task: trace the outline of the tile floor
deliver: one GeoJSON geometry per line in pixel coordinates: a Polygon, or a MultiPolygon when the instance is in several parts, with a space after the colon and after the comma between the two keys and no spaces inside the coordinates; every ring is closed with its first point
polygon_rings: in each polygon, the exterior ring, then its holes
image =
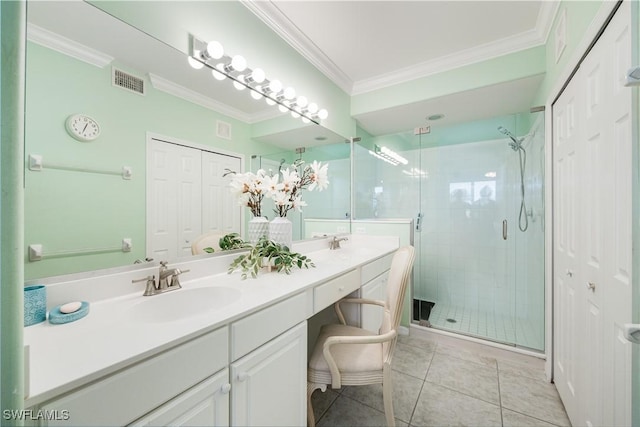
{"type": "MultiPolygon", "coordinates": [[[[397,426],[571,426],[553,383],[546,382],[541,363],[533,364],[511,358],[495,357],[491,352],[473,351],[450,342],[441,343],[416,337],[400,336],[393,359],[394,401],[394,410],[397,426]]],[[[382,388],[380,384],[371,386],[347,387],[337,390],[327,389],[326,393],[316,390],[312,398],[318,426],[386,426],[383,409],[382,388]]]]}

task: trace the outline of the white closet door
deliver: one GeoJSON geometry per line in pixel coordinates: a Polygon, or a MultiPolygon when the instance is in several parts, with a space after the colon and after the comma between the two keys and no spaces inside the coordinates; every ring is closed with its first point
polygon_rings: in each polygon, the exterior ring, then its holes
{"type": "Polygon", "coordinates": [[[202,234],[202,219],[201,196],[202,177],[201,170],[202,161],[201,158],[201,150],[180,146],[175,146],[177,189],[177,207],[178,237],[177,241],[178,255],[182,257],[192,255],[191,246],[193,240],[202,234]]]}
{"type": "Polygon", "coordinates": [[[234,232],[241,233],[242,208],[238,205],[237,201],[229,190],[229,183],[233,177],[232,175],[223,176],[226,170],[241,172],[241,158],[208,152],[202,152],[202,232],[218,232],[222,234],[228,234],[234,232]]]}
{"type": "Polygon", "coordinates": [[[604,346],[603,364],[605,368],[603,397],[604,405],[603,425],[628,426],[632,424],[631,391],[632,366],[631,362],[632,344],[624,338],[622,328],[623,324],[632,322],[632,187],[632,89],[623,86],[626,71],[631,67],[631,2],[624,1],[606,32],[606,60],[609,70],[608,86],[607,123],[606,160],[610,166],[606,172],[609,186],[603,211],[606,216],[604,232],[609,236],[604,249],[609,256],[602,275],[602,283],[596,289],[604,287],[604,346]]]}
{"type": "Polygon", "coordinates": [[[175,259],[177,255],[177,248],[176,243],[178,238],[177,227],[177,201],[176,197],[177,191],[177,183],[175,179],[174,150],[174,145],[151,139],[147,142],[147,210],[146,217],[147,231],[146,235],[147,245],[147,255],[157,260],[175,259]]]}
{"type": "Polygon", "coordinates": [[[577,231],[578,224],[575,220],[579,207],[578,191],[580,186],[577,168],[579,164],[577,149],[582,141],[582,128],[579,124],[580,105],[584,104],[582,89],[577,79],[573,79],[566,88],[562,96],[556,103],[553,110],[553,161],[554,251],[554,381],[570,418],[574,419],[578,412],[577,377],[579,357],[579,329],[580,307],[577,301],[579,290],[575,287],[579,280],[578,253],[581,247],[581,233],[577,231]]]}
{"type": "Polygon", "coordinates": [[[631,425],[631,344],[622,336],[622,325],[631,321],[632,296],[631,289],[631,184],[632,180],[631,89],[623,87],[624,72],[631,66],[630,23],[630,3],[624,1],[602,36],[587,56],[569,85],[554,107],[554,380],[573,425],[599,426],[631,425]],[[566,124],[573,121],[565,116],[570,109],[575,109],[575,126],[566,124]],[[577,138],[573,139],[566,129],[577,128],[577,138]]]}
{"type": "Polygon", "coordinates": [[[151,138],[147,144],[147,255],[157,260],[172,260],[178,257],[191,256],[191,241],[202,234],[201,185],[201,150],[169,143],[151,138]]]}

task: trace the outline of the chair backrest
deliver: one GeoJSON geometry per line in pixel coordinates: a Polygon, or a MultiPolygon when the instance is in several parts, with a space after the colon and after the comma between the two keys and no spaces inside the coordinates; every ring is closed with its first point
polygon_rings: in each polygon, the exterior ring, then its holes
{"type": "MultiPolygon", "coordinates": [[[[413,246],[406,246],[397,250],[393,257],[387,283],[386,305],[382,323],[380,333],[385,333],[391,330],[397,330],[400,323],[405,296],[408,283],[411,276],[415,255],[415,250],[413,246]]],[[[390,357],[395,345],[395,339],[390,343],[385,343],[384,347],[385,359],[390,362],[390,357]]]]}
{"type": "Polygon", "coordinates": [[[217,232],[208,232],[198,237],[194,240],[192,244],[191,249],[193,255],[201,254],[206,253],[203,248],[212,247],[216,252],[220,251],[219,240],[224,236],[217,232]]]}

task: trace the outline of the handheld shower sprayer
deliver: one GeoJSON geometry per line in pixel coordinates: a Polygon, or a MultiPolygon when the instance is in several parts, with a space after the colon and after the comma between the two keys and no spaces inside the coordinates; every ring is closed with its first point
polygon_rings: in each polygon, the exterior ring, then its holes
{"type": "Polygon", "coordinates": [[[526,151],[522,144],[524,138],[519,139],[507,129],[500,125],[497,130],[511,139],[511,142],[508,143],[511,148],[519,154],[521,200],[519,218],[519,229],[523,232],[528,229],[528,220],[525,202],[525,190],[524,179],[526,163],[526,151]]]}

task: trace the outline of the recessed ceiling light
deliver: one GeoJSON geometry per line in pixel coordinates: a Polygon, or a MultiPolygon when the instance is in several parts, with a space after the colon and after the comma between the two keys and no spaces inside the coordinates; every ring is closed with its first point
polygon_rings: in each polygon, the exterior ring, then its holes
{"type": "Polygon", "coordinates": [[[445,117],[444,114],[435,114],[428,116],[427,119],[428,120],[432,121],[439,120],[445,117]]]}

